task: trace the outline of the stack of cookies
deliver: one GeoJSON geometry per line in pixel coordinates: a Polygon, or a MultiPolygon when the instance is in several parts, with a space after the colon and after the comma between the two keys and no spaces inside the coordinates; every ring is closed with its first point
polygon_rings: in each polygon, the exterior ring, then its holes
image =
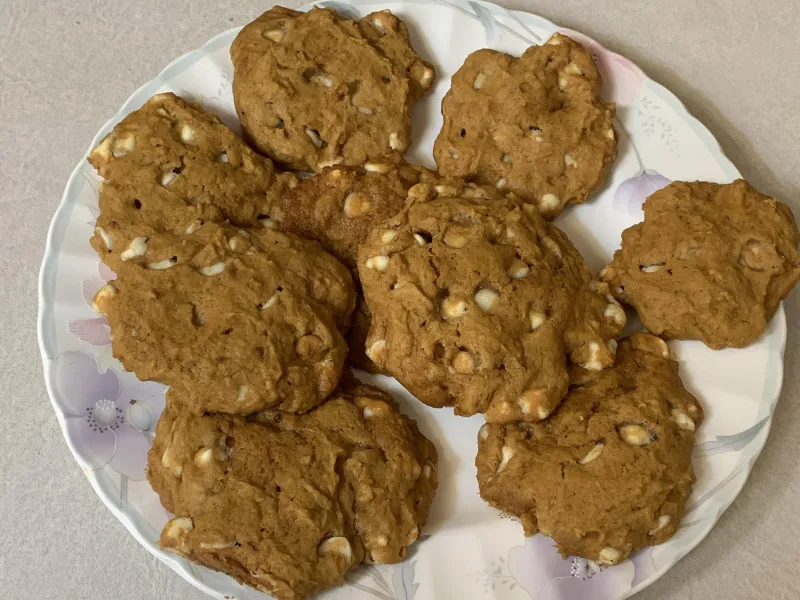
{"type": "Polygon", "coordinates": [[[684,387],[665,339],[699,339],[714,348],[749,345],[764,332],[780,301],[800,278],[797,228],[789,209],[741,181],[726,185],[675,182],[646,200],[644,222],[627,230],[611,264],[596,278],[567,236],[551,222],[567,205],[584,203],[602,186],[616,153],[615,108],[599,98],[600,77],[588,52],[561,34],[517,58],[490,50],[475,51],[453,77],[442,107],[444,123],[434,148],[438,172],[406,163],[401,156],[410,144],[410,108],[434,85],[435,69],[411,48],[407,27],[387,10],[353,21],[325,8],[303,13],[276,7],[243,28],[231,47],[234,98],[246,143],[212,115],[170,93],[156,95],[117,125],[88,158],[103,178],[93,247],[118,276],[95,296],[95,309],[108,317],[115,356],[139,377],[171,386],[149,458],[148,479],[173,517],[162,532],[160,545],[282,599],[302,598],[341,583],[359,563],[397,563],[419,536],[438,483],[436,448],[386,393],[357,382],[347,366],[394,376],[422,402],[466,416],[483,413],[476,460],[480,493],[487,502],[520,518],[526,534],[549,534],[562,552],[613,566],[641,547],[666,541],[677,531],[694,479],[690,455],[704,410],[684,387]],[[628,318],[623,305],[634,307],[648,331],[619,339],[628,318]],[[302,179],[290,170],[315,173],[302,179]]]}

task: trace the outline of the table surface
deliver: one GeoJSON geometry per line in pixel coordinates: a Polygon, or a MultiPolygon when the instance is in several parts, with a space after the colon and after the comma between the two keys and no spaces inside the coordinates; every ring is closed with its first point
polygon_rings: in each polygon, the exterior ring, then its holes
{"type": "MultiPolygon", "coordinates": [[[[221,30],[246,23],[268,7],[267,2],[194,0],[147,1],[63,0],[0,0],[0,333],[0,377],[2,449],[0,459],[0,588],[6,598],[43,599],[111,598],[118,600],[171,597],[198,600],[205,597],[139,546],[100,501],[70,455],[46,395],[36,340],[37,278],[47,228],[69,174],[98,130],[138,86],[152,78],[172,59],[199,46],[221,30]]],[[[728,156],[758,189],[790,204],[800,216],[800,54],[796,39],[800,26],[800,3],[793,0],[635,1],[505,0],[506,7],[533,11],[563,26],[579,30],[636,62],[654,79],[673,91],[718,139],[728,156]]],[[[800,599],[800,579],[794,571],[800,563],[800,338],[800,289],[786,301],[789,328],[784,387],[768,442],[743,491],[703,543],[637,599],[800,599]]]]}

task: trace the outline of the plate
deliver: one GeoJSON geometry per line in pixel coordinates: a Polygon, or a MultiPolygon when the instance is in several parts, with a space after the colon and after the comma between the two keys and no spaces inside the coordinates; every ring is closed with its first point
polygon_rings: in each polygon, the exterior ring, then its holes
{"type": "MultiPolygon", "coordinates": [[[[657,579],[703,539],[738,494],[766,440],[782,380],[782,363],[786,334],[785,316],[781,307],[763,337],[747,349],[714,351],[697,342],[671,342],[686,386],[701,399],[706,412],[693,457],[697,478],[681,528],[668,543],[641,551],[618,565],[607,569],[580,558],[562,559],[543,534],[525,538],[517,521],[489,507],[479,498],[473,458],[482,417],[456,418],[449,409],[434,410],[413,399],[396,381],[383,377],[364,377],[397,395],[404,410],[438,446],[440,486],[424,535],[407,560],[397,565],[363,566],[351,574],[346,585],[321,595],[328,600],[415,600],[481,598],[504,600],[614,600],[632,595],[657,579]]],[[[198,588],[219,599],[264,600],[266,595],[242,586],[226,576],[195,565],[158,547],[159,532],[169,516],[145,480],[144,465],[156,421],[164,405],[164,386],[140,382],[111,357],[108,323],[90,310],[92,295],[115,275],[102,265],[88,243],[97,214],[98,177],[84,159],[73,172],[50,227],[40,278],[38,331],[47,389],[69,447],[102,501],[143,546],[198,588]]],[[[451,76],[470,52],[486,46],[518,55],[528,46],[542,43],[556,30],[574,37],[589,49],[602,71],[605,98],[616,102],[619,155],[603,190],[588,204],[567,209],[556,223],[566,231],[595,271],[604,265],[618,246],[621,231],[642,219],[641,203],[648,194],[673,179],[728,182],[740,175],[711,135],[668,90],[651,80],[634,64],[579,33],[559,28],[543,18],[481,2],[456,0],[384,2],[319,2],[354,17],[387,7],[408,23],[416,50],[436,64],[439,78],[431,94],[414,107],[414,140],[409,159],[432,167],[432,145],[441,125],[440,104],[451,76]]],[[[227,51],[239,29],[230,29],[168,65],[159,76],[137,90],[93,139],[90,149],[122,119],[153,94],[169,90],[202,104],[238,131],[231,93],[232,68],[227,51]]]]}

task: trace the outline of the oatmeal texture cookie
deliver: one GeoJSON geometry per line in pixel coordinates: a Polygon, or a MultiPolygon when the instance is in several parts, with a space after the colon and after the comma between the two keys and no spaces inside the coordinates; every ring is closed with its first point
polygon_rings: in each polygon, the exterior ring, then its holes
{"type": "MultiPolygon", "coordinates": [[[[302,180],[296,188],[279,198],[270,212],[270,216],[279,228],[319,242],[329,252],[350,268],[357,280],[357,257],[358,245],[365,240],[368,233],[373,227],[397,214],[403,207],[408,189],[425,177],[431,178],[435,176],[425,169],[399,161],[382,160],[369,162],[359,167],[331,167],[312,177],[302,180]]],[[[365,354],[365,342],[371,320],[369,309],[360,295],[352,326],[347,337],[350,365],[371,372],[379,372],[379,368],[365,354]]]]}
{"type": "Polygon", "coordinates": [[[437,452],[432,443],[418,432],[415,422],[403,416],[390,396],[370,386],[345,386],[323,405],[302,416],[278,412],[260,413],[256,419],[220,414],[199,416],[179,408],[185,397],[178,389],[171,389],[148,458],[148,479],[167,510],[176,515],[165,525],[160,538],[161,546],[283,600],[304,598],[344,582],[346,573],[361,563],[392,563],[402,560],[422,529],[437,486],[437,452]]]}
{"type": "Polygon", "coordinates": [[[574,366],[569,393],[552,417],[540,423],[487,424],[480,430],[476,463],[481,496],[496,508],[520,516],[526,536],[540,532],[552,537],[563,555],[577,555],[604,564],[616,564],[640,548],[665,542],[677,532],[695,478],[690,460],[696,432],[704,413],[695,398],[684,388],[664,340],[641,332],[619,342],[616,366],[598,373],[574,366]]]}
{"type": "Polygon", "coordinates": [[[563,35],[554,34],[545,45],[529,47],[519,59],[490,49],[478,50],[470,55],[452,78],[451,86],[442,103],[444,125],[434,145],[434,155],[440,174],[462,177],[516,193],[524,201],[535,204],[546,219],[558,217],[566,204],[582,203],[603,184],[608,170],[616,155],[617,142],[613,125],[615,106],[599,99],[600,76],[589,53],[578,43],[563,35]]]}
{"type": "Polygon", "coordinates": [[[104,179],[99,188],[100,213],[91,243],[103,260],[113,269],[119,265],[120,255],[133,239],[153,233],[192,233],[204,223],[228,221],[240,226],[258,225],[259,216],[297,181],[293,175],[276,173],[270,160],[257,154],[215,116],[171,93],[162,93],[154,96],[115,127],[90,154],[89,161],[104,179]]]}
{"type": "Polygon", "coordinates": [[[372,313],[372,324],[367,341],[367,355],[424,402],[435,407],[454,406],[457,414],[468,416],[482,411],[491,422],[546,419],[568,390],[567,358],[596,371],[614,364],[614,338],[627,320],[621,307],[595,280],[577,251],[561,231],[543,220],[533,205],[524,205],[493,190],[471,185],[430,185],[422,183],[411,188],[405,210],[373,230],[359,250],[359,271],[364,294],[372,313]]]}
{"type": "Polygon", "coordinates": [[[161,234],[134,239],[127,250],[131,258],[121,264],[117,279],[101,289],[95,297],[95,310],[109,318],[114,356],[142,380],[155,380],[185,389],[185,403],[193,412],[214,411],[246,415],[269,407],[299,413],[318,405],[333,391],[339,379],[348,350],[337,328],[346,325],[355,303],[355,292],[349,271],[315,243],[273,230],[246,231],[209,223],[190,235],[161,234]]]}
{"type": "Polygon", "coordinates": [[[699,339],[711,348],[744,347],[754,342],[766,329],[780,302],[800,279],[799,233],[793,215],[787,206],[760,193],[742,179],[729,184],[675,182],[650,196],[644,204],[645,221],[623,231],[621,249],[616,252],[611,264],[600,273],[618,299],[635,307],[642,322],[649,331],[669,339],[699,339]]]}
{"type": "Polygon", "coordinates": [[[307,14],[276,6],[244,27],[231,45],[231,56],[234,67],[233,94],[237,112],[247,138],[259,151],[294,169],[317,171],[334,164],[357,165],[391,152],[404,152],[410,144],[410,107],[433,85],[434,69],[411,48],[405,25],[387,10],[373,13],[358,21],[343,18],[331,9],[314,7],[307,14]]]}

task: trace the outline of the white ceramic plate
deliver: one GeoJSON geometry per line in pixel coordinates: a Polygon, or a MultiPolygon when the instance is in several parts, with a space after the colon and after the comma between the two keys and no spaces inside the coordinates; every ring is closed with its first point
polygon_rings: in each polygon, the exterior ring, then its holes
{"type": "MultiPolygon", "coordinates": [[[[748,349],[713,351],[696,342],[672,342],[686,386],[702,400],[706,413],[694,456],[697,481],[680,530],[667,544],[641,551],[618,566],[602,569],[585,559],[562,559],[544,535],[525,538],[516,520],[500,514],[480,500],[473,463],[481,417],[457,418],[448,410],[433,410],[414,400],[394,379],[370,378],[400,397],[404,411],[417,419],[423,432],[438,444],[440,487],[424,536],[407,560],[399,565],[363,567],[353,573],[345,587],[322,594],[327,599],[435,600],[478,598],[533,600],[579,599],[610,600],[626,597],[653,582],[700,542],[738,494],[766,440],[782,380],[782,359],[786,335],[784,312],[780,309],[766,334],[748,349]]],[[[151,443],[153,426],[163,406],[163,386],[140,382],[112,358],[106,321],[90,311],[91,297],[113,274],[103,267],[88,243],[97,213],[97,176],[84,160],[74,170],[51,225],[40,278],[39,336],[47,388],[68,444],[101,499],[141,544],[197,587],[220,599],[263,599],[267,596],[239,585],[224,575],[196,566],[157,547],[159,533],[168,516],[144,478],[145,454],[151,443]]],[[[711,135],[668,90],[647,78],[635,65],[578,33],[565,31],[590,49],[602,70],[607,98],[617,103],[620,152],[604,190],[590,203],[569,209],[558,220],[594,269],[599,269],[617,248],[622,230],[642,219],[642,199],[668,179],[730,181],[739,175],[711,135]]],[[[438,81],[432,93],[415,108],[412,159],[432,167],[431,150],[441,122],[439,107],[450,78],[469,52],[486,46],[519,55],[527,46],[544,42],[559,27],[539,17],[480,2],[453,1],[352,2],[322,2],[354,17],[387,7],[408,23],[415,47],[438,67],[438,81]]],[[[233,28],[170,64],[159,76],[136,91],[93,140],[90,149],[126,114],[138,108],[153,93],[170,90],[201,103],[238,130],[231,94],[232,69],[227,51],[238,30],[233,28]]]]}

